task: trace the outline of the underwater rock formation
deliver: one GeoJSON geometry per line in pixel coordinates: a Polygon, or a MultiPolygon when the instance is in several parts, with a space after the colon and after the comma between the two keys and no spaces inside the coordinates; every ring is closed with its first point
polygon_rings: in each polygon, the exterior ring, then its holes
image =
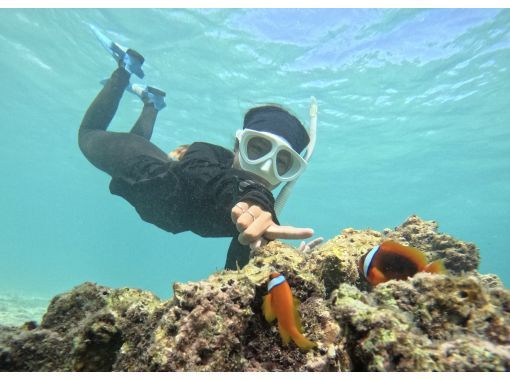
{"type": "Polygon", "coordinates": [[[174,284],[174,297],[164,302],[149,292],[133,289],[113,289],[89,283],[85,283],[53,299],[39,326],[31,321],[20,327],[0,327],[0,370],[9,371],[381,371],[510,371],[510,294],[495,275],[481,275],[476,271],[480,258],[477,247],[438,232],[438,224],[412,216],[394,230],[375,231],[347,229],[309,254],[304,254],[285,244],[275,241],[257,250],[247,266],[238,271],[223,271],[212,275],[205,281],[174,284]],[[420,248],[432,260],[442,258],[451,273],[447,275],[420,273],[405,281],[390,281],[372,288],[359,277],[356,260],[368,250],[388,238],[420,248]],[[305,336],[318,343],[318,347],[309,351],[302,351],[292,343],[283,346],[276,325],[265,322],[261,309],[269,274],[275,271],[285,275],[296,297],[301,301],[300,310],[305,336]]]}

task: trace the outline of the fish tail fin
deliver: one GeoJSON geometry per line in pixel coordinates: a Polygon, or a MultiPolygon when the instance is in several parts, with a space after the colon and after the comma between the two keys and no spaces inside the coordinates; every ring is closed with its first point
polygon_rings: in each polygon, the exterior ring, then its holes
{"type": "Polygon", "coordinates": [[[279,321],[278,326],[279,332],[283,342],[284,346],[287,346],[290,340],[290,333],[284,328],[280,322],[279,321]]]}
{"type": "Polygon", "coordinates": [[[441,274],[447,273],[447,272],[444,265],[444,260],[440,259],[432,262],[427,265],[423,268],[422,272],[436,273],[441,274]]]}
{"type": "Polygon", "coordinates": [[[299,308],[300,304],[300,302],[297,298],[293,297],[293,306],[294,310],[293,310],[295,322],[297,328],[300,333],[303,333],[303,331],[301,319],[298,308],[299,308]]]}
{"type": "Polygon", "coordinates": [[[302,323],[298,308],[300,307],[300,302],[297,298],[293,297],[294,315],[295,323],[297,331],[292,332],[291,336],[293,340],[301,349],[308,350],[312,348],[317,346],[317,344],[309,340],[302,335],[303,331],[302,323]]]}
{"type": "Polygon", "coordinates": [[[297,346],[301,348],[301,349],[308,350],[317,346],[317,344],[316,343],[311,341],[305,337],[300,333],[296,332],[292,336],[293,341],[295,342],[297,346]]]}
{"type": "Polygon", "coordinates": [[[276,317],[276,316],[271,304],[272,298],[271,294],[267,294],[269,295],[264,296],[262,310],[263,308],[263,313],[265,318],[267,322],[271,323],[276,317]]]}

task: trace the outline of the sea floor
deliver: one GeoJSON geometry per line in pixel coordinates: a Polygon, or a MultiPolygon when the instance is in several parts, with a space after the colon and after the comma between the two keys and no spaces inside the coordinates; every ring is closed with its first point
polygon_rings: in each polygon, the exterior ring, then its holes
{"type": "Polygon", "coordinates": [[[51,299],[47,298],[36,297],[17,295],[5,293],[0,293],[0,325],[13,326],[19,326],[28,321],[35,321],[39,324],[43,315],[46,311],[51,299]]]}

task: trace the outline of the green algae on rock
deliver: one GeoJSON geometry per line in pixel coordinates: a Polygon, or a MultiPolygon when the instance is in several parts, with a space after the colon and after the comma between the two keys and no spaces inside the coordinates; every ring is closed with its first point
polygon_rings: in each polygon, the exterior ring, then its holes
{"type": "Polygon", "coordinates": [[[240,270],[217,272],[204,281],[174,284],[174,297],[163,302],[151,293],[135,289],[113,289],[89,283],[85,283],[53,299],[40,325],[28,323],[20,327],[0,327],[0,370],[9,371],[373,371],[510,371],[510,294],[496,275],[481,275],[476,271],[480,258],[477,247],[438,232],[437,223],[411,216],[400,226],[382,231],[345,229],[340,234],[309,253],[303,254],[292,247],[276,241],[256,250],[247,266],[240,270]],[[443,258],[451,275],[420,273],[405,281],[390,281],[371,289],[359,276],[356,263],[359,257],[372,247],[387,239],[415,246],[425,252],[431,260],[443,258]],[[319,344],[316,349],[304,352],[294,345],[282,346],[276,326],[266,323],[260,310],[269,274],[276,271],[285,274],[295,296],[301,301],[300,311],[305,335],[319,344]]]}

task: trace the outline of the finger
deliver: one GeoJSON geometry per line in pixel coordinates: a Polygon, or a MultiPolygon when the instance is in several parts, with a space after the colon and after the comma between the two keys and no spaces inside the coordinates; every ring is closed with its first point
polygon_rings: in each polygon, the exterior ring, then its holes
{"type": "Polygon", "coordinates": [[[274,224],[271,213],[267,212],[262,212],[244,231],[240,231],[241,233],[238,238],[241,244],[247,244],[255,241],[261,238],[264,234],[268,227],[274,224]]]}
{"type": "Polygon", "coordinates": [[[260,215],[261,214],[260,210],[258,213],[255,209],[253,212],[251,207],[249,210],[245,212],[238,218],[237,219],[236,223],[236,227],[239,232],[243,232],[255,222],[260,215]]]}
{"type": "Polygon", "coordinates": [[[307,248],[308,247],[310,251],[312,250],[322,243],[324,239],[322,236],[311,241],[307,244],[307,248]]]}
{"type": "Polygon", "coordinates": [[[249,244],[250,248],[250,251],[252,251],[260,247],[262,242],[262,239],[258,239],[258,240],[254,242],[249,244]]]}
{"type": "MultiPolygon", "coordinates": [[[[252,206],[244,212],[239,217],[236,222],[236,227],[239,232],[243,232],[256,221],[259,216],[263,213],[262,209],[258,206],[252,206]]],[[[236,207],[237,210],[240,207],[236,207]]]]}
{"type": "Polygon", "coordinates": [[[301,244],[300,249],[302,253],[308,253],[310,252],[323,242],[324,238],[323,237],[319,237],[305,244],[304,240],[301,244]]]}
{"type": "Polygon", "coordinates": [[[274,223],[272,219],[272,214],[268,212],[260,210],[255,210],[255,214],[251,212],[252,208],[250,210],[245,214],[252,215],[256,215],[256,218],[252,218],[252,221],[243,233],[250,241],[254,241],[260,238],[269,226],[274,223]]]}
{"type": "Polygon", "coordinates": [[[236,224],[236,228],[238,232],[243,233],[249,226],[254,220],[253,219],[249,214],[242,214],[237,220],[236,224]]]}
{"type": "Polygon", "coordinates": [[[314,235],[314,230],[310,228],[300,228],[289,226],[281,226],[274,224],[267,228],[266,232],[264,233],[264,237],[269,240],[280,239],[305,239],[310,237],[314,235]]]}
{"type": "Polygon", "coordinates": [[[248,204],[245,202],[240,202],[236,203],[231,210],[231,218],[233,223],[237,223],[238,218],[247,210],[248,210],[248,204]]]}
{"type": "Polygon", "coordinates": [[[256,249],[269,243],[268,242],[266,239],[262,238],[259,239],[253,243],[250,243],[250,250],[251,252],[256,249]]]}

